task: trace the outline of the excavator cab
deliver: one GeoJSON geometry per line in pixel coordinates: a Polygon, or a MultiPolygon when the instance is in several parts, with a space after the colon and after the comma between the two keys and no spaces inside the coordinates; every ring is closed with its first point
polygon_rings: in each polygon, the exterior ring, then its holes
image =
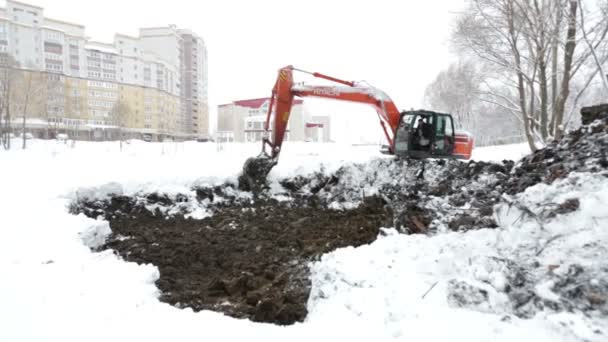
{"type": "Polygon", "coordinates": [[[395,155],[400,156],[405,156],[416,159],[431,158],[459,158],[454,154],[455,142],[455,131],[452,116],[448,114],[426,111],[406,111],[401,113],[399,124],[395,133],[393,150],[395,155]]]}

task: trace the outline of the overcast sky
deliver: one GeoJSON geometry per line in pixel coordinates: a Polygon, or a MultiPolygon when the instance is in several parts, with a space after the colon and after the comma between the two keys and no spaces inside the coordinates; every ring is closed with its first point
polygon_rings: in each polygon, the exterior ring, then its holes
{"type": "MultiPolygon", "coordinates": [[[[418,108],[422,106],[424,90],[440,70],[447,67],[451,60],[448,41],[454,13],[462,7],[464,0],[427,0],[423,1],[401,0],[310,0],[298,1],[244,0],[200,1],[176,0],[167,1],[105,0],[90,1],[76,0],[21,0],[25,2],[45,7],[45,16],[86,25],[86,35],[95,40],[111,42],[116,32],[137,36],[139,27],[175,25],[195,31],[206,41],[209,57],[209,96],[211,113],[215,116],[217,105],[235,100],[269,96],[278,68],[290,64],[303,69],[320,72],[351,80],[365,80],[388,93],[400,109],[418,108]]],[[[337,105],[334,101],[310,101],[309,111],[315,114],[331,114],[335,124],[334,138],[356,130],[366,135],[380,132],[373,110],[355,114],[359,107],[337,105]],[[350,132],[344,132],[346,126],[350,132]]]]}

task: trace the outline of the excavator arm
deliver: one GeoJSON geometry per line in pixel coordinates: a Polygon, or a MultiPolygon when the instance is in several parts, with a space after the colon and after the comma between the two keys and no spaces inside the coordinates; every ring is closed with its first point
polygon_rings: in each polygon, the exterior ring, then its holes
{"type": "Polygon", "coordinates": [[[367,104],[373,107],[377,112],[381,126],[388,141],[388,145],[392,148],[394,135],[400,119],[400,113],[395,105],[388,95],[379,89],[370,86],[360,85],[354,82],[346,81],[319,73],[312,73],[297,69],[292,66],[288,66],[279,70],[279,74],[272,92],[271,102],[269,107],[265,126],[265,130],[270,133],[269,137],[265,138],[263,144],[263,153],[276,162],[281,151],[293,103],[295,97],[315,97],[367,104]],[[315,77],[331,81],[340,84],[339,86],[312,86],[294,83],[293,75],[294,71],[306,73],[315,77]]]}

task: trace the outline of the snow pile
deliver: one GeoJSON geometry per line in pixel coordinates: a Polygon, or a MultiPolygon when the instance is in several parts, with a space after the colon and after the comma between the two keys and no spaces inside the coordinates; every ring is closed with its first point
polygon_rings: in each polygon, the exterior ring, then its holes
{"type": "Polygon", "coordinates": [[[464,230],[496,227],[493,217],[493,206],[500,201],[502,185],[507,181],[513,163],[493,164],[482,162],[441,161],[391,160],[378,159],[364,164],[347,164],[331,175],[321,171],[311,175],[282,180],[281,185],[288,190],[289,196],[300,197],[313,194],[330,207],[336,209],[348,209],[356,207],[367,197],[378,196],[384,199],[396,214],[394,224],[400,231],[416,233],[443,232],[449,230],[464,230]]]}
{"type": "Polygon", "coordinates": [[[182,192],[176,193],[174,188],[162,193],[139,191],[127,196],[121,186],[107,185],[98,188],[89,188],[76,191],[75,200],[70,207],[70,212],[77,214],[83,213],[90,218],[108,219],[119,216],[135,216],[144,209],[157,216],[167,218],[178,216],[200,220],[212,215],[210,208],[212,203],[216,206],[226,202],[231,203],[250,202],[253,194],[237,190],[233,183],[228,182],[221,185],[212,186],[208,184],[195,186],[182,192]],[[108,208],[112,208],[109,216],[108,208]]]}
{"type": "Polygon", "coordinates": [[[367,325],[389,332],[393,337],[424,336],[426,340],[473,340],[484,339],[509,341],[518,338],[548,340],[570,340],[605,341],[608,336],[607,312],[608,286],[608,234],[605,229],[608,222],[605,210],[608,199],[608,178],[589,173],[575,174],[552,185],[539,184],[512,198],[522,208],[529,208],[529,212],[504,204],[498,207],[496,218],[500,225],[498,229],[485,229],[463,233],[447,233],[430,237],[425,235],[405,236],[390,230],[374,244],[355,249],[346,248],[324,256],[321,261],[313,264],[313,286],[309,303],[310,321],[341,317],[354,325],[367,325]],[[572,198],[580,199],[580,207],[573,212],[552,216],[550,209],[572,198]]]}

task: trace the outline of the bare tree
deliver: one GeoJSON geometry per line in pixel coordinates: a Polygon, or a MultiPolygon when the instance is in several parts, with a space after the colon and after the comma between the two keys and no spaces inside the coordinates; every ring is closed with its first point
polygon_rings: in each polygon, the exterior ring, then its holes
{"type": "MultiPolygon", "coordinates": [[[[607,98],[608,96],[608,75],[605,71],[602,64],[601,58],[596,51],[594,47],[594,42],[592,42],[587,31],[585,24],[584,6],[582,0],[578,0],[578,5],[580,9],[579,26],[583,39],[589,50],[591,54],[600,76],[600,80],[602,84],[607,98]],[[602,76],[606,75],[606,77],[602,76]]],[[[601,16],[608,19],[608,13],[606,13],[608,5],[608,0],[603,4],[604,8],[600,7],[600,11],[604,14],[601,16]]],[[[605,36],[604,32],[604,36],[600,37],[602,40],[605,36]]],[[[608,31],[608,27],[607,25],[606,31],[608,31]]]]}
{"type": "Polygon", "coordinates": [[[13,94],[12,87],[18,75],[18,64],[11,56],[4,54],[0,54],[0,138],[2,146],[6,149],[10,149],[11,145],[11,136],[12,132],[11,121],[12,121],[11,114],[12,102],[13,94]]]}
{"type": "Polygon", "coordinates": [[[433,109],[450,113],[455,117],[457,125],[469,129],[474,129],[476,121],[474,117],[474,108],[475,98],[479,91],[480,83],[480,77],[479,73],[471,62],[463,61],[449,66],[447,70],[440,72],[432,84],[427,87],[425,94],[425,102],[433,109]]]}
{"type": "Polygon", "coordinates": [[[126,102],[122,100],[118,100],[114,105],[112,109],[110,114],[112,119],[113,125],[116,126],[120,142],[120,148],[122,152],[124,137],[124,130],[126,127],[128,122],[128,118],[131,112],[130,106],[126,102]]]}
{"type": "Polygon", "coordinates": [[[585,81],[596,78],[601,71],[601,65],[608,60],[606,37],[608,23],[605,10],[588,21],[580,8],[581,0],[469,0],[467,11],[459,17],[454,34],[454,44],[463,57],[472,58],[495,72],[484,81],[485,100],[496,104],[521,118],[521,126],[531,149],[536,150],[538,142],[543,143],[552,138],[558,138],[563,134],[566,105],[571,99],[571,84],[579,74],[585,81]],[[579,31],[583,33],[585,44],[580,44],[579,31]],[[591,57],[596,61],[592,66],[591,57]]]}
{"type": "Polygon", "coordinates": [[[487,70],[480,69],[471,61],[461,61],[450,66],[447,70],[440,72],[436,79],[427,88],[425,94],[425,105],[435,110],[447,112],[454,116],[456,127],[474,134],[476,138],[476,144],[481,145],[519,142],[523,141],[518,129],[519,119],[491,101],[486,101],[485,92],[485,74],[487,70]]]}
{"type": "Polygon", "coordinates": [[[16,77],[13,81],[11,89],[11,102],[14,113],[20,113],[22,125],[21,129],[22,135],[22,148],[26,150],[27,144],[27,118],[34,114],[39,115],[46,107],[46,95],[45,97],[46,81],[44,75],[38,71],[26,70],[19,70],[16,77]]]}
{"type": "Polygon", "coordinates": [[[58,131],[59,118],[58,114],[63,110],[65,104],[64,102],[66,97],[64,91],[64,84],[62,80],[62,75],[52,73],[46,75],[46,87],[42,90],[46,99],[46,106],[42,109],[44,114],[44,118],[46,122],[46,138],[52,138],[58,131]]]}

